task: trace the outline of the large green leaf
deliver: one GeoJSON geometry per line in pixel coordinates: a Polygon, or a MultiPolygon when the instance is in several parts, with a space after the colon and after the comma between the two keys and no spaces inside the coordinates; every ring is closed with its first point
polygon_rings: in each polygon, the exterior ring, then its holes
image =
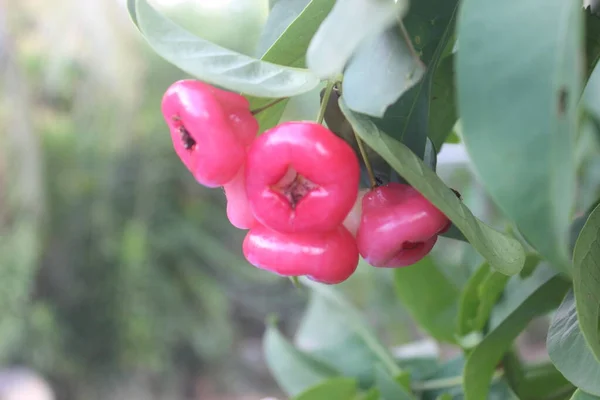
{"type": "Polygon", "coordinates": [[[457,120],[456,97],[456,88],[454,80],[454,54],[440,61],[433,77],[429,118],[429,124],[428,135],[438,152],[439,152],[443,144],[452,132],[453,127],[457,120]]]}
{"type": "Polygon", "coordinates": [[[547,337],[547,346],[549,355],[556,368],[572,383],[583,390],[596,396],[600,396],[600,365],[587,345],[579,326],[574,295],[572,289],[564,299],[553,318],[547,337]]]}
{"type": "Polygon", "coordinates": [[[600,317],[600,241],[600,206],[597,206],[592,212],[580,233],[576,243],[573,255],[573,288],[576,301],[576,306],[580,328],[588,345],[598,361],[600,361],[600,335],[598,331],[598,325],[600,317]]]}
{"type": "Polygon", "coordinates": [[[574,137],[577,131],[577,104],[581,93],[584,67],[583,58],[583,16],[580,2],[559,0],[464,0],[458,22],[457,87],[464,142],[477,172],[491,196],[503,212],[515,222],[524,236],[542,255],[564,272],[568,272],[569,260],[567,236],[575,193],[574,137]]]}
{"type": "MultiPolygon", "coordinates": [[[[492,270],[487,262],[482,264],[476,272],[471,277],[463,289],[458,317],[457,335],[463,338],[470,334],[474,333],[482,332],[491,315],[495,305],[502,294],[509,280],[507,276],[492,270]]],[[[524,268],[521,272],[531,271],[537,266],[540,260],[537,255],[528,255],[526,259],[524,268]]],[[[470,341],[465,341],[462,346],[468,345],[470,341]]],[[[503,305],[506,310],[512,306],[503,305]]],[[[504,317],[500,315],[500,320],[504,317]]]]}
{"type": "Polygon", "coordinates": [[[404,145],[381,132],[368,117],[353,112],[345,105],[342,97],[340,101],[340,107],[358,135],[363,139],[366,144],[374,149],[411,185],[421,193],[449,218],[477,250],[483,256],[488,260],[493,268],[504,274],[510,275],[519,272],[524,265],[525,253],[520,243],[516,240],[495,230],[476,218],[470,211],[442,181],[433,171],[423,164],[419,158],[404,145]]]}
{"type": "Polygon", "coordinates": [[[265,354],[266,362],[273,376],[281,388],[290,396],[294,396],[299,394],[311,387],[320,383],[325,380],[339,375],[334,369],[309,355],[295,348],[280,332],[274,324],[270,324],[267,328],[263,340],[263,349],[265,354]]]}
{"type": "MultiPolygon", "coordinates": [[[[276,41],[270,46],[262,56],[261,60],[285,66],[301,68],[305,66],[305,55],[311,39],[322,22],[332,9],[335,0],[311,0],[280,35],[276,41]]],[[[260,133],[276,125],[280,120],[285,110],[289,100],[285,99],[256,116],[260,126],[260,133]]],[[[248,96],[251,109],[259,109],[275,100],[248,96]]],[[[319,100],[316,95],[314,101],[319,100]]],[[[282,4],[288,3],[285,0],[282,4]]]]}
{"type": "Polygon", "coordinates": [[[599,397],[586,393],[580,389],[576,390],[572,397],[571,396],[570,400],[600,400],[600,397],[599,397]]]}
{"type": "Polygon", "coordinates": [[[479,268],[471,277],[463,289],[460,300],[460,306],[458,314],[457,333],[461,338],[473,332],[478,332],[482,331],[488,319],[492,309],[496,301],[500,296],[508,280],[507,276],[496,272],[491,269],[489,263],[485,262],[479,268]]]}
{"type": "Polygon", "coordinates": [[[381,32],[398,21],[406,12],[408,4],[408,0],[338,0],[331,12],[323,22],[311,42],[306,55],[308,67],[316,74],[323,79],[333,78],[340,74],[359,45],[366,39],[381,32]]]}
{"type": "Polygon", "coordinates": [[[302,393],[294,397],[292,400],[346,400],[353,399],[357,393],[357,384],[354,379],[341,377],[339,378],[333,378],[308,389],[302,393]]]}
{"type": "Polygon", "coordinates": [[[295,339],[296,344],[316,358],[345,375],[357,378],[361,387],[366,388],[373,384],[375,377],[374,365],[382,364],[393,377],[402,372],[388,350],[371,330],[355,308],[334,288],[312,282],[306,279],[300,280],[311,289],[311,297],[309,306],[298,329],[295,339]]]}
{"type": "Polygon", "coordinates": [[[528,277],[523,279],[519,276],[510,277],[510,282],[514,283],[513,295],[517,301],[511,301],[512,307],[506,311],[504,318],[483,339],[473,350],[470,354],[465,365],[463,386],[466,400],[478,400],[487,398],[490,384],[496,366],[504,354],[510,347],[514,340],[534,317],[545,314],[558,305],[570,286],[559,274],[549,268],[540,266],[528,277]]]}
{"type": "Polygon", "coordinates": [[[404,19],[404,23],[416,50],[421,56],[422,61],[427,67],[427,71],[424,77],[414,87],[403,94],[397,102],[389,107],[383,117],[374,119],[378,127],[389,135],[405,144],[422,159],[426,144],[426,138],[429,133],[429,122],[431,118],[431,109],[433,82],[439,63],[444,56],[446,46],[452,39],[455,23],[455,17],[458,0],[422,0],[417,2],[412,2],[409,12],[404,19]]]}
{"type": "Polygon", "coordinates": [[[459,290],[440,270],[431,257],[426,257],[410,268],[399,268],[394,271],[394,279],[396,292],[403,304],[421,328],[438,340],[452,343],[455,342],[454,331],[454,320],[456,315],[459,290]]]}
{"type": "Polygon", "coordinates": [[[229,50],[197,37],[155,11],[145,0],[136,0],[136,15],[131,18],[137,21],[138,27],[151,47],[163,58],[189,74],[209,83],[234,91],[241,92],[260,97],[285,97],[300,94],[311,90],[319,83],[319,79],[309,71],[297,68],[283,66],[255,59],[229,50]]]}
{"type": "Polygon", "coordinates": [[[414,52],[412,45],[406,38],[402,36],[400,28],[396,26],[392,26],[381,33],[368,39],[361,44],[344,70],[343,87],[347,105],[354,111],[377,117],[383,117],[388,107],[397,101],[402,94],[419,82],[425,73],[425,66],[414,52]]]}

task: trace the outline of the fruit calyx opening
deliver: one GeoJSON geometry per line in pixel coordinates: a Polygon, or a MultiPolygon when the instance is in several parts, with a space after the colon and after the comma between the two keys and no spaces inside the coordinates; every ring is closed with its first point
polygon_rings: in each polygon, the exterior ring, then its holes
{"type": "Polygon", "coordinates": [[[312,191],[318,188],[319,186],[303,176],[299,174],[290,166],[285,174],[276,185],[274,185],[273,189],[287,199],[290,205],[293,210],[297,207],[298,203],[312,191]]]}

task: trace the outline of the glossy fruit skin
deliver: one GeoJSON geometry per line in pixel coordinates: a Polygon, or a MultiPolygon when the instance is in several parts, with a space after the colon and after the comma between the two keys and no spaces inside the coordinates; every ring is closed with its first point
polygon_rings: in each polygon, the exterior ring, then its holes
{"type": "Polygon", "coordinates": [[[350,277],[358,267],[359,255],[354,238],[342,225],[329,232],[302,233],[288,234],[278,232],[261,225],[256,225],[247,234],[243,244],[243,252],[247,260],[256,267],[284,276],[306,276],[315,281],[328,284],[336,284],[344,281],[350,277]]]}
{"type": "Polygon", "coordinates": [[[246,172],[246,188],[252,211],[259,222],[268,227],[284,233],[317,232],[331,231],[341,224],[348,213],[352,208],[357,197],[359,184],[359,164],[356,155],[348,144],[322,125],[311,122],[285,122],[267,131],[256,140],[249,149],[246,172]],[[295,182],[287,196],[281,192],[288,189],[277,189],[288,186],[293,181],[295,182]]]}
{"type": "Polygon", "coordinates": [[[163,97],[161,108],[166,122],[169,127],[175,151],[199,183],[209,187],[219,187],[233,179],[245,161],[247,149],[258,132],[258,123],[250,111],[248,102],[243,96],[222,90],[197,80],[181,80],[171,85],[163,97]]]}
{"type": "Polygon", "coordinates": [[[243,166],[236,176],[229,182],[223,186],[227,201],[227,216],[232,225],[240,229],[250,229],[255,225],[256,221],[250,207],[246,193],[245,186],[245,169],[243,166]]]}
{"type": "Polygon", "coordinates": [[[407,185],[395,183],[375,188],[365,195],[362,205],[363,211],[361,222],[356,239],[361,256],[372,266],[389,268],[409,266],[417,262],[430,252],[437,240],[438,234],[448,229],[450,225],[449,219],[415,189],[407,185]]]}

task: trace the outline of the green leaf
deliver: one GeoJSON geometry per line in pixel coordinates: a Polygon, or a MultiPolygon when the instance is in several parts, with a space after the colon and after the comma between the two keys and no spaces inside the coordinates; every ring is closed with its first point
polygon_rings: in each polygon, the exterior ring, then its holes
{"type": "MultiPolygon", "coordinates": [[[[418,380],[422,380],[433,373],[439,368],[440,362],[437,352],[430,354],[416,354],[409,356],[407,355],[396,357],[397,363],[404,371],[409,374],[412,379],[418,380]]],[[[407,349],[410,351],[411,347],[420,345],[418,342],[414,344],[409,343],[401,346],[401,349],[407,349]]]]}
{"type": "Polygon", "coordinates": [[[570,400],[600,400],[600,397],[599,397],[586,393],[580,389],[576,390],[572,397],[571,396],[570,400]]]}
{"type": "Polygon", "coordinates": [[[516,223],[520,231],[541,254],[563,272],[568,272],[569,260],[567,237],[575,193],[574,137],[577,131],[577,104],[581,93],[584,67],[583,62],[583,21],[580,2],[559,0],[527,0],[521,1],[465,0],[462,4],[458,27],[457,78],[458,101],[463,131],[462,137],[476,170],[488,192],[502,211],[516,223]],[[533,13],[544,17],[532,18],[533,13]]]}
{"type": "Polygon", "coordinates": [[[595,68],[600,57],[600,17],[592,12],[589,7],[584,10],[585,18],[586,35],[585,36],[585,51],[587,63],[587,77],[590,76],[595,68]]]}
{"type": "Polygon", "coordinates": [[[492,267],[501,273],[509,275],[519,272],[524,265],[525,257],[524,250],[519,242],[509,236],[495,230],[477,219],[470,211],[442,181],[433,171],[423,164],[421,160],[404,145],[381,132],[369,118],[353,112],[345,105],[342,96],[340,103],[340,107],[358,135],[364,140],[366,144],[375,150],[411,185],[421,193],[449,218],[483,257],[487,259],[492,267]]]}
{"type": "Polygon", "coordinates": [[[374,383],[374,365],[381,364],[394,376],[402,372],[387,348],[383,345],[367,325],[358,312],[341,294],[331,287],[315,283],[301,277],[301,282],[311,289],[311,297],[309,305],[296,334],[295,341],[298,346],[311,354],[312,356],[340,372],[345,376],[350,376],[358,379],[360,387],[366,388],[374,383]]]}
{"type": "MultiPolygon", "coordinates": [[[[419,394],[421,400],[435,400],[448,398],[455,400],[463,400],[465,396],[461,385],[463,380],[462,371],[464,364],[464,360],[462,355],[443,364],[437,372],[429,377],[426,381],[413,383],[413,390],[419,394]]],[[[486,400],[518,400],[518,398],[512,391],[504,379],[500,379],[500,374],[496,374],[490,387],[490,393],[486,400]]]]}
{"type": "Polygon", "coordinates": [[[384,369],[377,365],[376,370],[376,386],[379,391],[380,397],[381,400],[410,400],[414,398],[406,389],[401,382],[404,377],[400,377],[395,379],[384,369]]]}
{"type": "MultiPolygon", "coordinates": [[[[261,59],[262,61],[276,63],[284,66],[301,68],[305,66],[305,55],[311,39],[322,22],[331,10],[335,0],[312,0],[306,6],[281,34],[277,40],[270,46],[261,59]]],[[[258,114],[257,117],[260,127],[260,133],[276,125],[280,120],[285,110],[289,100],[285,99],[274,106],[258,114]]],[[[269,99],[247,96],[250,102],[250,109],[257,109],[265,106],[273,101],[273,99],[269,99]]],[[[280,3],[286,5],[287,1],[280,3]]]]}
{"type": "Polygon", "coordinates": [[[426,144],[426,139],[429,133],[429,127],[433,81],[438,65],[444,54],[444,50],[451,39],[454,28],[458,0],[422,0],[417,2],[412,2],[409,12],[404,19],[404,23],[416,49],[427,68],[426,74],[416,85],[401,96],[397,102],[389,107],[382,118],[373,118],[378,127],[392,137],[402,142],[422,159],[426,144]]]}
{"type": "MultiPolygon", "coordinates": [[[[457,120],[456,97],[456,89],[454,79],[454,54],[440,61],[433,77],[429,118],[429,126],[428,135],[438,152],[442,146],[450,137],[454,126],[457,120]]],[[[456,141],[456,136],[451,139],[456,141]]]]}
{"type": "Polygon", "coordinates": [[[504,378],[512,390],[519,395],[519,398],[524,398],[522,388],[524,384],[525,380],[525,374],[524,370],[523,365],[518,355],[513,349],[513,351],[509,350],[504,355],[501,361],[504,372],[504,378]]]}
{"type": "Polygon", "coordinates": [[[127,7],[129,15],[131,19],[135,26],[139,29],[138,25],[136,9],[136,0],[127,0],[127,7]]]}
{"type": "Polygon", "coordinates": [[[515,284],[514,293],[519,302],[511,301],[512,307],[505,312],[505,316],[499,324],[491,331],[484,338],[470,354],[465,365],[463,386],[466,400],[478,400],[487,398],[491,380],[496,366],[504,354],[510,347],[514,340],[534,317],[543,315],[558,305],[569,287],[568,283],[553,270],[540,266],[528,277],[523,279],[519,276],[511,277],[510,281],[515,284]]]}
{"type": "Polygon", "coordinates": [[[458,314],[457,335],[463,337],[473,332],[481,332],[489,318],[491,312],[494,305],[502,293],[509,278],[505,275],[499,273],[492,270],[488,262],[484,262],[470,278],[463,290],[461,294],[460,305],[458,314]]]}
{"type": "MultiPolygon", "coordinates": [[[[462,291],[458,319],[457,335],[464,337],[474,332],[481,332],[484,328],[489,319],[493,309],[496,303],[501,296],[508,282],[508,277],[492,270],[487,262],[482,264],[476,272],[471,277],[462,291]]],[[[528,255],[525,261],[525,265],[522,271],[531,270],[539,264],[540,258],[536,255],[528,255]]]]}
{"type": "Polygon", "coordinates": [[[289,25],[265,53],[261,58],[264,61],[276,63],[280,65],[295,67],[305,67],[305,55],[311,40],[335,4],[335,0],[311,0],[302,11],[289,25]]]}
{"type": "Polygon", "coordinates": [[[322,362],[303,352],[295,348],[279,331],[275,325],[268,325],[263,341],[263,347],[267,364],[273,376],[281,388],[290,396],[294,396],[313,386],[338,375],[337,371],[322,362]]]}
{"type": "Polygon", "coordinates": [[[423,159],[424,163],[433,171],[435,172],[437,168],[437,152],[436,148],[431,139],[427,138],[426,141],[425,151],[423,159]]]}
{"type": "Polygon", "coordinates": [[[262,57],[269,49],[281,36],[284,32],[302,12],[311,1],[312,0],[279,0],[270,10],[268,17],[263,29],[256,52],[257,57],[262,57]]]}
{"type": "Polygon", "coordinates": [[[545,363],[540,365],[536,365],[529,367],[525,370],[525,379],[519,393],[520,398],[528,399],[549,398],[558,393],[571,392],[575,389],[569,382],[556,368],[552,363],[545,363]]]}
{"type": "Polygon", "coordinates": [[[150,46],[163,58],[189,74],[209,83],[234,91],[241,92],[260,97],[272,97],[276,98],[296,95],[309,91],[318,85],[319,81],[310,71],[278,65],[258,60],[229,50],[211,43],[192,34],[158,13],[144,0],[137,0],[136,6],[138,26],[150,46]]]}
{"type": "Polygon", "coordinates": [[[450,395],[452,399],[459,398],[462,393],[462,370],[464,366],[464,357],[461,355],[453,359],[445,361],[436,371],[425,379],[418,382],[413,382],[412,386],[414,392],[420,395],[422,400],[435,400],[444,394],[450,395]]]}
{"type": "Polygon", "coordinates": [[[428,256],[409,268],[399,268],[394,271],[394,279],[396,292],[403,304],[421,328],[438,340],[451,343],[455,342],[454,331],[454,320],[456,315],[459,290],[440,270],[432,258],[428,256]]]}
{"type": "Polygon", "coordinates": [[[334,78],[337,74],[341,74],[347,62],[361,43],[366,39],[381,32],[401,18],[407,10],[408,4],[407,0],[380,0],[376,1],[368,0],[338,0],[330,13],[321,25],[311,42],[306,55],[308,67],[318,76],[324,79],[334,78]]]}
{"type": "Polygon", "coordinates": [[[312,387],[300,394],[294,397],[293,400],[348,400],[354,398],[357,394],[357,384],[354,379],[341,377],[331,379],[312,387]]]}
{"type": "Polygon", "coordinates": [[[574,385],[596,396],[600,396],[600,365],[586,343],[578,323],[574,293],[571,289],[554,315],[547,337],[547,347],[550,358],[558,370],[574,385]]]}
{"type": "Polygon", "coordinates": [[[380,397],[379,392],[376,387],[372,387],[372,388],[358,396],[355,400],[380,400],[380,397]]]}
{"type": "Polygon", "coordinates": [[[581,331],[596,360],[600,361],[600,335],[598,331],[598,325],[600,317],[600,265],[598,261],[600,257],[600,206],[597,206],[592,212],[580,233],[576,243],[573,255],[573,286],[579,323],[581,331]]]}
{"type": "Polygon", "coordinates": [[[581,102],[586,111],[590,114],[593,119],[593,122],[600,121],[600,67],[596,67],[592,72],[586,84],[581,100],[581,102]]]}
{"type": "MultiPolygon", "coordinates": [[[[360,150],[352,127],[342,112],[339,105],[340,92],[339,89],[333,91],[326,107],[324,118],[328,128],[338,136],[350,144],[356,154],[360,154],[360,150]]],[[[386,184],[390,182],[391,167],[374,150],[367,146],[363,146],[375,177],[381,184],[386,184]]],[[[365,187],[370,187],[369,178],[363,158],[359,157],[361,168],[361,180],[365,187]]],[[[321,97],[324,95],[322,91],[321,97]]]]}
{"type": "Polygon", "coordinates": [[[354,111],[377,117],[383,117],[388,107],[397,101],[401,95],[416,84],[425,75],[425,66],[414,53],[412,46],[402,35],[399,27],[392,26],[381,33],[366,40],[360,45],[344,70],[343,90],[347,105],[354,111]]]}
{"type": "Polygon", "coordinates": [[[573,252],[578,238],[580,233],[584,226],[590,214],[587,213],[583,215],[576,218],[572,223],[570,229],[570,244],[571,252],[573,252]]]}

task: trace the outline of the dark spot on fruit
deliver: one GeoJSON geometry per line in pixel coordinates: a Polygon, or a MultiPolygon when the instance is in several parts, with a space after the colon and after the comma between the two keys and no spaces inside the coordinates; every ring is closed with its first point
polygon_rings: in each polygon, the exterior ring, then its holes
{"type": "Polygon", "coordinates": [[[181,126],[178,128],[184,148],[188,150],[192,148],[192,147],[196,145],[196,142],[191,136],[185,127],[181,126]]]}
{"type": "Polygon", "coordinates": [[[405,250],[411,250],[416,249],[423,246],[423,243],[421,242],[407,242],[409,241],[402,243],[402,249],[405,250]]]}
{"type": "Polygon", "coordinates": [[[196,145],[196,141],[192,138],[189,132],[184,126],[182,122],[180,117],[176,115],[172,117],[172,121],[176,122],[178,132],[179,132],[184,148],[188,150],[195,146],[196,145]]]}
{"type": "Polygon", "coordinates": [[[558,101],[558,112],[559,116],[561,116],[565,113],[567,108],[568,94],[567,90],[564,87],[559,90],[558,101]]]}

